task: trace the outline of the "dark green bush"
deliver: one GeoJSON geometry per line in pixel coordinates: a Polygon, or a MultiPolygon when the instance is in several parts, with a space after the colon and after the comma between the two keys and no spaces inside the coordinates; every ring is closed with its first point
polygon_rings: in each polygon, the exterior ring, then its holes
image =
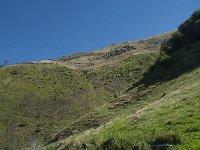
{"type": "Polygon", "coordinates": [[[178,32],[173,33],[172,37],[170,39],[163,42],[162,42],[161,46],[161,50],[167,52],[165,53],[170,53],[176,49],[180,48],[184,43],[185,39],[184,41],[184,35],[181,33],[177,31],[178,32]]]}
{"type": "Polygon", "coordinates": [[[195,41],[200,40],[200,33],[199,35],[200,31],[200,10],[198,10],[194,12],[191,17],[182,24],[179,26],[178,31],[184,34],[184,37],[190,40],[191,41],[195,41]]]}
{"type": "Polygon", "coordinates": [[[168,69],[172,66],[173,66],[175,62],[174,61],[174,60],[169,57],[166,58],[166,59],[160,62],[160,65],[163,66],[164,69],[168,69]]]}
{"type": "Polygon", "coordinates": [[[175,32],[172,36],[171,40],[170,41],[172,45],[170,45],[174,48],[180,48],[182,46],[183,42],[183,34],[177,31],[178,32],[175,32]]]}
{"type": "Polygon", "coordinates": [[[166,40],[162,42],[161,45],[161,51],[168,51],[172,50],[172,46],[170,40],[166,40]]]}
{"type": "Polygon", "coordinates": [[[183,46],[186,46],[184,47],[188,48],[188,45],[192,42],[200,40],[200,10],[198,10],[192,14],[191,17],[182,24],[179,27],[177,32],[175,32],[169,40],[165,41],[161,44],[161,50],[162,50],[168,53],[168,54],[183,46]]]}
{"type": "Polygon", "coordinates": [[[200,9],[196,11],[192,14],[192,18],[197,19],[199,19],[200,17],[200,9]]]}
{"type": "Polygon", "coordinates": [[[200,38],[200,19],[196,21],[195,20],[194,27],[194,33],[197,40],[199,40],[200,38]]]}

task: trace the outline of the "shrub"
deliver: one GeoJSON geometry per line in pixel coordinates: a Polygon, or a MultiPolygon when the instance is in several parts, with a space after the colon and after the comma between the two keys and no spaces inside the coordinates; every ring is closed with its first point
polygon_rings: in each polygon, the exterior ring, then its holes
{"type": "Polygon", "coordinates": [[[172,50],[172,45],[170,44],[170,40],[166,40],[162,42],[161,45],[161,51],[168,51],[172,50]]]}
{"type": "Polygon", "coordinates": [[[165,53],[170,53],[174,51],[176,49],[180,48],[184,43],[184,35],[181,33],[177,31],[178,32],[173,33],[172,37],[170,39],[163,42],[162,42],[161,46],[161,50],[167,52],[165,53]]]}
{"type": "Polygon", "coordinates": [[[175,32],[169,40],[165,41],[161,44],[161,50],[166,51],[164,52],[170,53],[174,51],[182,46],[184,46],[188,47],[188,45],[192,42],[200,40],[200,10],[198,10],[192,14],[190,18],[180,25],[177,32],[175,32]]]}
{"type": "Polygon", "coordinates": [[[195,19],[199,19],[200,17],[200,9],[196,11],[192,14],[192,18],[195,19]]]}
{"type": "Polygon", "coordinates": [[[200,40],[200,33],[199,35],[200,31],[200,10],[198,10],[194,12],[191,17],[182,24],[179,26],[178,31],[184,34],[184,37],[190,40],[191,41],[195,41],[200,40]]]}
{"type": "Polygon", "coordinates": [[[170,41],[172,45],[171,45],[174,49],[179,48],[182,46],[183,42],[183,34],[177,31],[178,32],[176,32],[173,34],[171,39],[170,40],[170,41]]]}
{"type": "Polygon", "coordinates": [[[163,66],[164,69],[168,69],[172,66],[173,66],[175,62],[174,59],[170,58],[171,57],[167,57],[159,63],[161,64],[159,65],[163,66]]]}
{"type": "Polygon", "coordinates": [[[195,37],[198,41],[200,38],[200,19],[196,21],[195,21],[194,25],[194,29],[193,30],[195,31],[193,31],[195,35],[195,37]]]}

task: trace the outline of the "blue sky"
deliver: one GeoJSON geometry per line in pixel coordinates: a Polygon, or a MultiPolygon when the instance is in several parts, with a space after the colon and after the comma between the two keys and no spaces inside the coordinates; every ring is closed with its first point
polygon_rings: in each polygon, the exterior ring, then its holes
{"type": "Polygon", "coordinates": [[[161,33],[176,30],[179,24],[189,17],[192,13],[194,11],[200,8],[200,0],[0,0],[0,63],[4,60],[9,60],[9,64],[43,59],[54,58],[74,53],[87,51],[105,47],[110,44],[124,41],[141,39],[147,37],[161,33]]]}

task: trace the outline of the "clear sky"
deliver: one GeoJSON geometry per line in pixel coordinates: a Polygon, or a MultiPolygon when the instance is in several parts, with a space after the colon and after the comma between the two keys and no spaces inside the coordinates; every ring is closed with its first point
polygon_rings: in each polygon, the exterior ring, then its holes
{"type": "Polygon", "coordinates": [[[9,60],[9,64],[43,59],[54,58],[74,53],[87,51],[105,47],[110,44],[124,41],[141,39],[147,37],[161,33],[176,30],[179,24],[189,17],[192,13],[194,11],[200,8],[200,0],[0,0],[0,63],[4,60],[9,60]]]}

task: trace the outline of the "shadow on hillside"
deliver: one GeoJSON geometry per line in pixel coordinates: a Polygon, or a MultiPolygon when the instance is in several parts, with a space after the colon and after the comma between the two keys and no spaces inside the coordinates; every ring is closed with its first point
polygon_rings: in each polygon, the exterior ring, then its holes
{"type": "Polygon", "coordinates": [[[199,67],[200,65],[200,41],[199,41],[192,44],[191,45],[189,49],[183,48],[180,49],[175,52],[170,54],[169,56],[167,55],[163,56],[161,55],[159,59],[156,62],[149,70],[140,81],[135,84],[132,84],[134,85],[125,92],[127,92],[136,87],[143,85],[146,87],[150,86],[154,84],[160,83],[167,82],[171,80],[175,79],[181,75],[185,73],[191,72],[193,70],[199,67]]]}

